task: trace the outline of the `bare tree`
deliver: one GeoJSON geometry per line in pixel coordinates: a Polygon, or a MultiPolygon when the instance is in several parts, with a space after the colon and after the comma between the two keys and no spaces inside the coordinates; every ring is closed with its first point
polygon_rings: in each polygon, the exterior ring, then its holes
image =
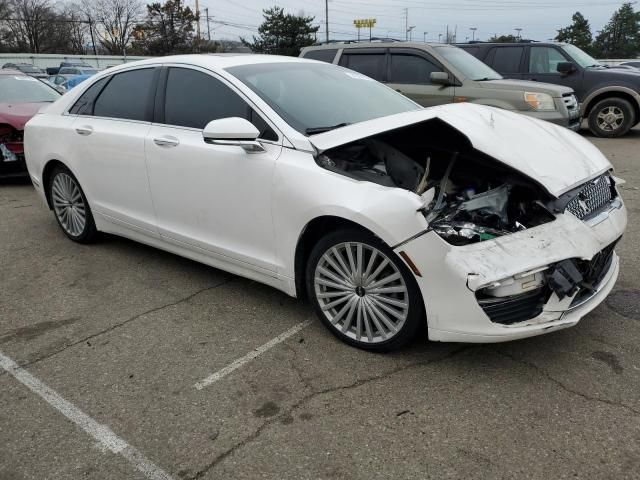
{"type": "Polygon", "coordinates": [[[12,0],[9,4],[11,19],[7,22],[13,38],[14,46],[19,49],[26,50],[33,53],[39,53],[47,50],[48,43],[55,30],[52,20],[55,15],[54,11],[49,0],[12,0]]]}
{"type": "Polygon", "coordinates": [[[66,45],[67,53],[78,54],[84,54],[86,51],[86,46],[91,38],[89,30],[90,24],[87,17],[82,13],[82,9],[80,5],[71,3],[67,3],[62,5],[60,13],[61,21],[59,26],[61,39],[66,45]]]}
{"type": "Polygon", "coordinates": [[[99,40],[103,47],[112,54],[126,54],[126,48],[131,39],[133,30],[138,22],[138,17],[142,10],[142,3],[138,0],[97,0],[87,7],[87,15],[96,25],[96,32],[99,40]]]}

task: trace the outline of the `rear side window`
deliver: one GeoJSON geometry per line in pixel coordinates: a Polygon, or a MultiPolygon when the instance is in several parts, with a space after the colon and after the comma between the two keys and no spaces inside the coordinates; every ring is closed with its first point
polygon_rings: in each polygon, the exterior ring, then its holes
{"type": "Polygon", "coordinates": [[[321,49],[319,50],[313,50],[305,52],[303,58],[321,61],[329,63],[332,63],[335,58],[338,49],[321,49]]]}
{"type": "Polygon", "coordinates": [[[343,54],[343,55],[340,61],[340,65],[358,72],[376,80],[383,81],[385,62],[385,53],[375,54],[357,53],[359,54],[343,54]]]}
{"type": "Polygon", "coordinates": [[[518,73],[520,70],[520,64],[524,49],[523,47],[508,47],[500,48],[494,48],[494,55],[492,63],[492,67],[497,71],[501,73],[518,73]]]}
{"type": "Polygon", "coordinates": [[[95,101],[110,77],[107,77],[99,80],[89,87],[80,97],[69,111],[70,114],[85,115],[93,115],[93,109],[95,101]]]}
{"type": "Polygon", "coordinates": [[[397,54],[391,54],[391,66],[389,74],[389,83],[416,84],[431,84],[430,77],[431,72],[436,72],[443,71],[441,67],[420,56],[415,55],[397,54]]]}
{"type": "Polygon", "coordinates": [[[277,140],[277,135],[259,115],[237,94],[225,84],[209,75],[198,71],[182,68],[170,68],[168,73],[165,100],[164,124],[202,129],[212,120],[233,117],[239,117],[247,119],[253,123],[260,132],[260,138],[268,140],[277,140]]]}
{"type": "Polygon", "coordinates": [[[103,117],[145,121],[153,84],[154,68],[148,68],[130,71],[114,75],[111,80],[99,96],[94,105],[94,115],[103,117]]]}

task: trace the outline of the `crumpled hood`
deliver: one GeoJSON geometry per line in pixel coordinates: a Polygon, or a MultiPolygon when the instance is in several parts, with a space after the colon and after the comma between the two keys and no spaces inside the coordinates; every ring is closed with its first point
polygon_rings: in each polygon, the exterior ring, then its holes
{"type": "Polygon", "coordinates": [[[517,170],[536,181],[552,195],[558,197],[580,184],[610,169],[612,165],[597,148],[584,138],[568,129],[523,115],[483,105],[465,103],[444,105],[411,111],[379,118],[351,125],[309,137],[309,141],[321,152],[342,145],[378,134],[435,118],[439,118],[464,134],[476,149],[517,170]]]}
{"type": "Polygon", "coordinates": [[[502,79],[498,80],[477,81],[477,85],[482,88],[518,91],[528,91],[538,93],[547,93],[557,98],[565,94],[573,93],[572,89],[568,87],[557,85],[525,80],[502,79]]]}
{"type": "Polygon", "coordinates": [[[44,106],[50,103],[37,102],[39,103],[0,103],[0,124],[8,124],[18,130],[24,130],[25,123],[29,120],[44,106]]]}

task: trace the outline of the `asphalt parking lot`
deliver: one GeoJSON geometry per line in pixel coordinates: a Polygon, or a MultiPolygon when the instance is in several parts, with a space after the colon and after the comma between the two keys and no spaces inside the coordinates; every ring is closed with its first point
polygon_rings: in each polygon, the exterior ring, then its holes
{"type": "Polygon", "coordinates": [[[629,210],[629,230],[617,249],[622,261],[620,278],[610,298],[574,328],[535,338],[499,345],[436,344],[424,340],[393,354],[371,354],[351,348],[334,339],[313,316],[309,306],[268,287],[123,239],[111,236],[92,246],[77,245],[66,239],[28,182],[0,181],[0,377],[0,479],[204,479],[545,478],[637,478],[640,467],[640,245],[640,131],[638,127],[623,139],[590,139],[605,152],[627,183],[621,187],[629,210]]]}

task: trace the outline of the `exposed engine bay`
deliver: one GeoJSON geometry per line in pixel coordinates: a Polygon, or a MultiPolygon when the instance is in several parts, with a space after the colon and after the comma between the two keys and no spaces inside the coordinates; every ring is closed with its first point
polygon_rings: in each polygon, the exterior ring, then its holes
{"type": "Polygon", "coordinates": [[[386,186],[403,188],[421,196],[424,201],[423,212],[429,223],[429,227],[452,245],[463,245],[491,239],[552,221],[555,217],[545,205],[550,199],[547,193],[531,179],[474,148],[463,134],[446,123],[436,118],[422,123],[367,138],[328,150],[317,156],[316,161],[323,168],[346,175],[357,180],[368,181],[386,186]]]}

